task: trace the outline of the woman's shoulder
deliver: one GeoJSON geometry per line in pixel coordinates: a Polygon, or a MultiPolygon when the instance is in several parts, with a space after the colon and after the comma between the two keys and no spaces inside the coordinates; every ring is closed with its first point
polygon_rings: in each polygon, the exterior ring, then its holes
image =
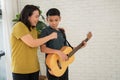
{"type": "Polygon", "coordinates": [[[13,27],[18,28],[16,27],[26,28],[26,26],[23,22],[19,21],[20,22],[15,23],[13,27]]]}
{"type": "Polygon", "coordinates": [[[13,27],[13,29],[18,30],[28,30],[27,26],[22,22],[20,22],[20,21],[16,23],[13,27]]]}
{"type": "Polygon", "coordinates": [[[20,22],[18,22],[13,26],[26,26],[23,22],[19,21],[20,22]]]}

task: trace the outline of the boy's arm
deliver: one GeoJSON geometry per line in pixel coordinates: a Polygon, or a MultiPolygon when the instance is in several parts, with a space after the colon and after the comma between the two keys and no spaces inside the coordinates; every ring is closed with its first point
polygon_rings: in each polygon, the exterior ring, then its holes
{"type": "Polygon", "coordinates": [[[49,54],[52,53],[58,54],[60,50],[52,49],[45,46],[47,45],[44,44],[40,46],[41,52],[49,54]]]}
{"type": "Polygon", "coordinates": [[[53,53],[58,55],[60,57],[65,61],[66,60],[68,60],[68,56],[61,51],[59,50],[48,48],[45,44],[40,46],[41,52],[49,54],[53,54],[53,53]]]}

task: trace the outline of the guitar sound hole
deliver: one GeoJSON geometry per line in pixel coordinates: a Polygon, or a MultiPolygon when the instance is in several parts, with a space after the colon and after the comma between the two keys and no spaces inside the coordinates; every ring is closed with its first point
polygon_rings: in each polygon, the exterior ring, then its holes
{"type": "Polygon", "coordinates": [[[60,70],[61,68],[62,70],[61,64],[59,60],[57,60],[57,64],[60,70]]]}

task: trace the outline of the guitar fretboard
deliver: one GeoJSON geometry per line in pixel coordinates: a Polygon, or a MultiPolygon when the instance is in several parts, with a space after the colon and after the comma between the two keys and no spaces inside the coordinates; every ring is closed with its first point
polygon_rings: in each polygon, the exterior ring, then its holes
{"type": "MultiPolygon", "coordinates": [[[[74,54],[83,46],[83,42],[81,43],[71,51],[68,55],[68,57],[70,57],[74,54]]],[[[87,38],[83,41],[87,42],[89,39],[87,38]]]]}

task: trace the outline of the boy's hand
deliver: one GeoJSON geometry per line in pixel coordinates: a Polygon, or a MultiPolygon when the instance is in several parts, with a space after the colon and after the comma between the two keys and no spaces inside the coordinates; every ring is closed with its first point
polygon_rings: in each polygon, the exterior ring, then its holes
{"type": "Polygon", "coordinates": [[[63,58],[61,59],[65,61],[68,60],[68,56],[61,51],[57,51],[59,52],[56,54],[58,54],[60,58],[63,58]]]}
{"type": "Polygon", "coordinates": [[[83,46],[80,48],[82,48],[86,47],[87,43],[86,41],[82,41],[83,46]]]}

